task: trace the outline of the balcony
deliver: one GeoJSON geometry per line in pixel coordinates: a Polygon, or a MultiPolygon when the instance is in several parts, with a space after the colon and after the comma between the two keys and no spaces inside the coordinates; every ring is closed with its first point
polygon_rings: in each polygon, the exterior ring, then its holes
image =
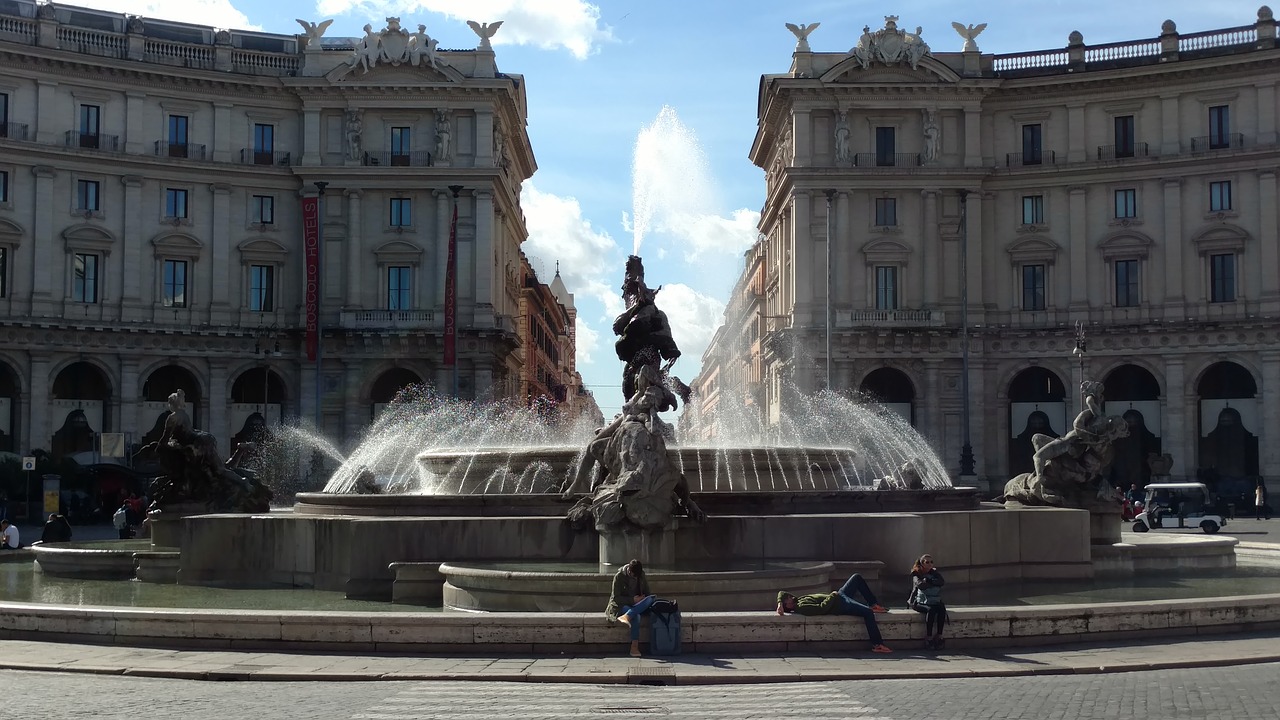
{"type": "Polygon", "coordinates": [[[266,166],[287,166],[291,165],[291,152],[277,152],[262,150],[251,148],[246,148],[241,150],[241,163],[244,164],[266,166]]]}
{"type": "Polygon", "coordinates": [[[945,319],[944,312],[926,309],[914,310],[899,309],[891,310],[865,309],[852,311],[850,316],[851,326],[856,327],[940,327],[944,325],[945,319]]]}
{"type": "Polygon", "coordinates": [[[1238,150],[1243,148],[1244,140],[1243,135],[1238,133],[1223,134],[1190,138],[1190,152],[1199,153],[1220,150],[1238,150]]]}
{"type": "Polygon", "coordinates": [[[119,137],[115,135],[107,135],[96,133],[88,133],[73,130],[65,132],[65,147],[99,150],[114,152],[119,151],[119,137]]]}
{"type": "Polygon", "coordinates": [[[361,164],[367,166],[418,167],[429,167],[434,165],[432,154],[427,151],[412,151],[408,152],[393,152],[371,153],[367,152],[363,154],[361,164]]]}
{"type": "Polygon", "coordinates": [[[362,330],[417,330],[442,328],[443,323],[437,323],[434,311],[430,310],[357,310],[353,311],[342,311],[340,315],[340,326],[345,329],[362,330]]]}
{"type": "Polygon", "coordinates": [[[1101,161],[1127,159],[1145,157],[1149,156],[1148,144],[1144,142],[1139,142],[1126,145],[1121,145],[1101,146],[1097,147],[1097,160],[1101,161]]]}
{"type": "Polygon", "coordinates": [[[206,159],[206,146],[202,144],[179,143],[162,141],[155,141],[154,146],[154,154],[161,157],[180,158],[200,160],[206,159]]]}
{"type": "Polygon", "coordinates": [[[918,167],[922,165],[920,153],[859,153],[854,155],[854,166],[859,167],[918,167]]]}
{"type": "Polygon", "coordinates": [[[1050,165],[1056,164],[1056,151],[1038,151],[1034,153],[1008,153],[1006,157],[1006,167],[1016,167],[1050,165]]]}
{"type": "Polygon", "coordinates": [[[24,141],[28,139],[28,127],[26,124],[12,123],[0,123],[0,139],[11,139],[24,141]]]}

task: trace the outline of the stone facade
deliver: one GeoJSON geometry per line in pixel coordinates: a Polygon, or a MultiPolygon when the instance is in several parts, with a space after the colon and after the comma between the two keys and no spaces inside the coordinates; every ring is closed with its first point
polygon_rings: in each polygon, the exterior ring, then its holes
{"type": "MultiPolygon", "coordinates": [[[[1175,477],[1219,479],[1225,496],[1250,490],[1256,476],[1280,476],[1280,272],[1277,117],[1280,59],[1273,16],[1264,6],[1254,24],[1186,35],[1167,21],[1157,39],[1090,47],[1074,32],[1066,49],[1001,55],[982,54],[967,30],[968,51],[907,56],[921,39],[897,29],[894,17],[848,52],[796,51],[789,73],[761,77],[758,130],[750,156],[765,172],[767,193],[757,246],[751,251],[723,330],[706,354],[707,377],[761,364],[761,371],[744,377],[767,422],[777,424],[788,411],[787,387],[808,391],[827,386],[827,307],[831,312],[831,389],[869,392],[908,416],[958,474],[966,406],[979,476],[1002,482],[1028,461],[1030,430],[1064,433],[1079,408],[1078,385],[1083,377],[1105,382],[1108,414],[1129,413],[1136,437],[1114,467],[1116,484],[1149,480],[1148,453],[1170,453],[1175,477]],[[967,305],[970,340],[969,404],[962,397],[961,311],[967,305]],[[967,267],[967,303],[962,303],[962,267],[967,267]],[[758,287],[761,303],[744,301],[758,287]]],[[[830,44],[846,48],[857,38],[831,38],[830,44]]]]}
{"type": "Polygon", "coordinates": [[[134,441],[154,424],[167,392],[184,387],[197,425],[224,440],[240,429],[249,413],[265,409],[269,418],[322,418],[327,437],[353,439],[401,386],[418,381],[453,390],[453,371],[443,361],[448,240],[457,205],[457,393],[464,397],[516,397],[521,390],[522,362],[516,319],[520,297],[502,279],[523,272],[520,245],[528,235],[519,203],[520,185],[537,169],[526,131],[525,80],[498,71],[492,49],[440,50],[422,28],[407,32],[395,17],[362,39],[324,38],[325,22],[297,36],[223,31],[70,7],[14,1],[0,17],[0,303],[0,424],[6,449],[90,450],[93,432],[126,433],[134,441]],[[320,364],[306,359],[301,199],[317,195],[317,183],[327,183],[321,206],[320,364]]]}

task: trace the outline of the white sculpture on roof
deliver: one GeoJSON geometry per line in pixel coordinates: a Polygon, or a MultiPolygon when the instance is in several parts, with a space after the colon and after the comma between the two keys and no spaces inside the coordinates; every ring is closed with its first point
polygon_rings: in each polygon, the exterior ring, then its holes
{"type": "Polygon", "coordinates": [[[492,50],[491,39],[502,25],[504,21],[498,21],[491,23],[479,23],[468,19],[467,24],[477,35],[482,40],[477,50],[492,50]]]}
{"type": "Polygon", "coordinates": [[[798,41],[794,52],[810,52],[811,50],[807,39],[810,34],[821,25],[820,23],[802,24],[785,23],[786,28],[791,31],[798,41]]]}
{"type": "Polygon", "coordinates": [[[350,66],[363,66],[365,73],[380,62],[396,66],[403,64],[424,65],[435,68],[447,63],[437,53],[438,41],[428,35],[425,26],[420,24],[416,33],[411,33],[402,28],[398,17],[388,17],[386,26],[382,31],[374,32],[371,25],[364,25],[365,35],[356,46],[356,52],[349,61],[350,66]]]}
{"type": "Polygon", "coordinates": [[[958,22],[953,22],[952,26],[956,31],[965,41],[963,48],[963,52],[975,52],[980,51],[974,39],[987,27],[987,23],[964,25],[958,22]]]}
{"type": "Polygon", "coordinates": [[[885,28],[872,33],[866,25],[857,44],[849,52],[863,68],[868,68],[873,61],[889,65],[904,63],[915,69],[921,59],[931,52],[930,47],[921,38],[922,28],[918,26],[913,34],[897,28],[898,16],[885,16],[885,28]]]}
{"type": "Polygon", "coordinates": [[[326,20],[319,23],[306,21],[301,19],[296,19],[296,22],[303,28],[308,47],[319,47],[320,41],[328,27],[335,21],[332,19],[326,20]]]}

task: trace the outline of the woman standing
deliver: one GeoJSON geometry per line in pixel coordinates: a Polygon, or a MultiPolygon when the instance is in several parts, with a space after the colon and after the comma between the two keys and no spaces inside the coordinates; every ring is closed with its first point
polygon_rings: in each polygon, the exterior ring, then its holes
{"type": "Polygon", "coordinates": [[[641,657],[639,646],[640,616],[648,612],[656,598],[650,591],[641,561],[633,559],[620,569],[613,579],[611,596],[606,609],[606,616],[611,621],[618,621],[630,627],[630,656],[641,657]]]}
{"type": "Polygon", "coordinates": [[[946,608],[941,599],[942,588],[945,583],[941,573],[936,569],[932,556],[925,553],[916,561],[911,570],[912,592],[909,601],[910,608],[925,615],[926,625],[926,648],[938,650],[944,647],[943,633],[947,618],[946,608]]]}
{"type": "Polygon", "coordinates": [[[1255,490],[1255,519],[1259,520],[1263,519],[1264,514],[1266,510],[1266,493],[1263,481],[1258,480],[1255,490]]]}

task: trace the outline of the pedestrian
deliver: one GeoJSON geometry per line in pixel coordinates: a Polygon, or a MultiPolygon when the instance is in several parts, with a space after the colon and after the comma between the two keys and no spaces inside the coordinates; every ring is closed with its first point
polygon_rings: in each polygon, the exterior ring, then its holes
{"type": "Polygon", "coordinates": [[[0,520],[0,550],[17,550],[20,546],[20,535],[17,527],[6,520],[0,520]]]}
{"type": "Polygon", "coordinates": [[[932,555],[924,554],[916,561],[911,569],[912,591],[909,600],[909,608],[925,615],[926,627],[926,648],[940,651],[944,646],[943,634],[947,618],[946,606],[941,599],[941,591],[945,582],[940,571],[935,567],[932,555]]]}
{"type": "Polygon", "coordinates": [[[778,593],[776,611],[778,615],[793,613],[804,615],[842,614],[862,617],[865,623],[868,636],[872,644],[872,653],[889,653],[893,651],[883,643],[875,615],[889,611],[880,605],[861,575],[854,572],[838,591],[797,596],[782,590],[778,593]],[[855,596],[861,596],[867,603],[859,602],[855,596]]]}
{"type": "Polygon", "coordinates": [[[1255,490],[1255,520],[1262,520],[1265,514],[1269,516],[1266,512],[1266,493],[1263,481],[1259,480],[1256,485],[1255,490]]]}
{"type": "Polygon", "coordinates": [[[606,608],[606,617],[611,621],[618,621],[630,627],[630,648],[629,652],[632,657],[641,657],[639,646],[640,617],[649,612],[656,598],[651,592],[640,560],[632,559],[615,574],[612,585],[611,597],[606,608]]]}
{"type": "Polygon", "coordinates": [[[72,539],[72,530],[70,524],[65,516],[57,513],[51,513],[42,530],[41,543],[68,542],[72,539]]]}

